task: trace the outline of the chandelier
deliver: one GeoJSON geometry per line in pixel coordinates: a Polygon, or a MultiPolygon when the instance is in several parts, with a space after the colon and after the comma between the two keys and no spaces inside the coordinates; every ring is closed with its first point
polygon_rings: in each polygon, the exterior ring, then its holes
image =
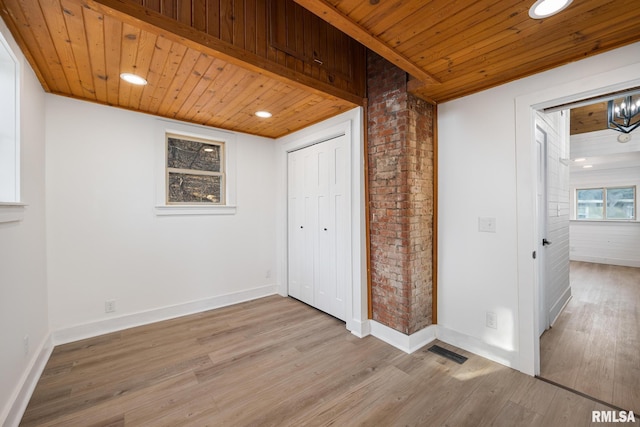
{"type": "Polygon", "coordinates": [[[635,97],[631,95],[608,101],[608,128],[624,133],[630,133],[640,125],[640,96],[635,97]]]}

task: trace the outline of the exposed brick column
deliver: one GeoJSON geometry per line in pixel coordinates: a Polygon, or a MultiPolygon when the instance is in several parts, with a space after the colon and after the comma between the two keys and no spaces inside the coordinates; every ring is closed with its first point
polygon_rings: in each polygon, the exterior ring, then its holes
{"type": "Polygon", "coordinates": [[[371,264],[373,319],[405,334],[412,334],[432,323],[432,277],[433,171],[433,106],[407,92],[407,73],[375,54],[369,53],[367,66],[368,84],[368,128],[371,264]]]}

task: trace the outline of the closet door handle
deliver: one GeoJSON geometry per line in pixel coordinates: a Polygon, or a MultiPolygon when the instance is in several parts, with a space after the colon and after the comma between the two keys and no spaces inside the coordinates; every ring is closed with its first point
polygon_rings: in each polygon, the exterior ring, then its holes
{"type": "Polygon", "coordinates": [[[299,227],[302,229],[305,227],[301,226],[299,227]]]}
{"type": "Polygon", "coordinates": [[[327,231],[327,228],[324,228],[324,231],[327,231]]]}

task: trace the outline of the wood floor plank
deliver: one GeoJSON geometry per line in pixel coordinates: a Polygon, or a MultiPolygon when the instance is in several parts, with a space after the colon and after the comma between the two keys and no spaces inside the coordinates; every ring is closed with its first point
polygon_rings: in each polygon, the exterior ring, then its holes
{"type": "MultiPolygon", "coordinates": [[[[573,417],[581,423],[590,417],[594,402],[576,395],[557,397],[559,389],[496,363],[441,342],[436,343],[469,358],[463,365],[423,349],[408,355],[371,336],[360,339],[349,333],[342,322],[293,299],[274,296],[258,300],[131,329],[56,347],[38,384],[21,422],[22,426],[263,426],[340,425],[405,426],[518,425],[533,426],[564,425],[573,417]]],[[[620,382],[626,387],[635,387],[635,382],[620,382]]]]}
{"type": "Polygon", "coordinates": [[[572,298],[551,329],[545,332],[541,338],[541,376],[550,380],[627,410],[640,411],[640,268],[636,268],[578,262],[571,262],[571,276],[572,298]]]}

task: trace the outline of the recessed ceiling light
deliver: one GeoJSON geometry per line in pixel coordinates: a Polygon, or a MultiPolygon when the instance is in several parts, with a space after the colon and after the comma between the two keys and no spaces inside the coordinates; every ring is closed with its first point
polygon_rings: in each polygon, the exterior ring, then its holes
{"type": "Polygon", "coordinates": [[[556,14],[568,7],[572,2],[572,0],[537,0],[531,7],[529,10],[529,16],[534,19],[543,19],[556,14]]]}
{"type": "Polygon", "coordinates": [[[130,73],[122,73],[119,77],[129,83],[136,85],[145,85],[147,84],[147,80],[137,75],[130,73]]]}
{"type": "Polygon", "coordinates": [[[204,148],[204,151],[207,152],[212,152],[215,150],[212,148],[204,148]]]}
{"type": "Polygon", "coordinates": [[[254,114],[258,117],[263,118],[268,118],[272,117],[272,114],[270,112],[264,111],[258,111],[254,114]]]}
{"type": "Polygon", "coordinates": [[[582,162],[586,161],[586,158],[578,158],[574,159],[574,162],[582,162]]]}
{"type": "Polygon", "coordinates": [[[587,168],[591,168],[594,166],[592,165],[585,165],[582,167],[586,169],[587,168]]]}

